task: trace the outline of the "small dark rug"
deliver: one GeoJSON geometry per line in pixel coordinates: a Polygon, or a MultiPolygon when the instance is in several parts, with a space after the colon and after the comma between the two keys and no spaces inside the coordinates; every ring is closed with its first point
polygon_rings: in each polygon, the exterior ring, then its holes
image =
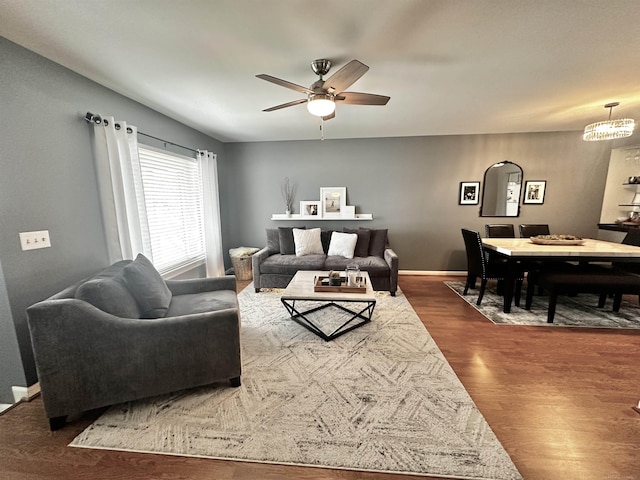
{"type": "Polygon", "coordinates": [[[477,307],[478,289],[470,289],[466,296],[462,295],[464,288],[464,282],[452,282],[448,281],[444,283],[487,318],[495,324],[575,327],[640,329],[640,307],[637,302],[637,297],[630,296],[625,298],[636,299],[634,303],[624,300],[619,312],[612,312],[613,299],[608,299],[604,309],[597,308],[598,296],[590,294],[581,294],[575,297],[559,296],[553,324],[547,323],[548,295],[535,295],[533,299],[532,308],[528,311],[524,309],[524,296],[521,300],[521,307],[512,306],[511,313],[503,313],[503,298],[496,293],[496,282],[489,282],[481,305],[477,307]]]}

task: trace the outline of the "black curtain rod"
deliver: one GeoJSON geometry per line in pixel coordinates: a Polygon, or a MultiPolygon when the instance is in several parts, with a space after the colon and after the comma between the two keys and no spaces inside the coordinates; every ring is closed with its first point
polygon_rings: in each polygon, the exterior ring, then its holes
{"type": "Polygon", "coordinates": [[[199,150],[195,149],[177,144],[151,135],[138,131],[138,134],[141,135],[145,136],[164,143],[164,144],[168,144],[181,148],[191,151],[197,154],[199,154],[199,150]]]}
{"type": "MultiPolygon", "coordinates": [[[[197,154],[201,154],[198,150],[168,141],[145,133],[138,131],[138,135],[142,135],[164,143],[165,145],[168,144],[181,148],[188,150],[197,154]]],[[[87,122],[91,123],[100,124],[104,121],[100,115],[95,115],[88,111],[84,118],[87,122]]],[[[116,128],[120,128],[118,124],[116,124],[116,128]]],[[[132,130],[128,132],[128,133],[132,133],[132,130]]]]}

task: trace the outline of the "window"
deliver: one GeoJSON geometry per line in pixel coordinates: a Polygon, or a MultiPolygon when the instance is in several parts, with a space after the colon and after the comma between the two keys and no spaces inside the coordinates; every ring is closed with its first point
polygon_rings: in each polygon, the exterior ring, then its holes
{"type": "Polygon", "coordinates": [[[148,226],[148,236],[145,240],[145,250],[151,252],[153,263],[161,274],[176,274],[203,263],[205,259],[205,252],[203,218],[203,193],[201,168],[198,159],[180,155],[139,144],[139,157],[143,189],[144,203],[148,226]]]}

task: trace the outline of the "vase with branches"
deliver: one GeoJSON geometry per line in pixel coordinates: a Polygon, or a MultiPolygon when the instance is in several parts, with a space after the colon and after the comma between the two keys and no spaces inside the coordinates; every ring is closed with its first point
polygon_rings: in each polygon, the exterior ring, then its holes
{"type": "Polygon", "coordinates": [[[285,212],[288,216],[292,213],[293,209],[293,200],[295,189],[294,185],[293,185],[288,177],[285,177],[281,186],[281,192],[283,200],[285,204],[285,212]]]}

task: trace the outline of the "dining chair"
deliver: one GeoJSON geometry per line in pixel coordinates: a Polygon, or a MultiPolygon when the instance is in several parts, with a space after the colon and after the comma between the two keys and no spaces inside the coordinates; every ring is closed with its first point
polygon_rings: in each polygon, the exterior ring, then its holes
{"type": "Polygon", "coordinates": [[[485,233],[487,238],[515,238],[515,230],[513,224],[485,224],[485,233]]]}
{"type": "MultiPolygon", "coordinates": [[[[467,295],[469,288],[475,288],[476,281],[479,277],[481,281],[478,298],[475,304],[481,305],[488,280],[504,281],[507,271],[507,266],[506,262],[491,262],[487,258],[480,234],[478,231],[462,228],[461,230],[464,240],[467,258],[467,277],[464,290],[462,295],[467,295]]],[[[514,296],[516,306],[519,306],[523,280],[523,276],[520,270],[516,282],[516,286],[514,296]]]]}
{"type": "Polygon", "coordinates": [[[519,233],[521,238],[528,238],[533,236],[542,235],[550,235],[550,230],[548,224],[519,224],[519,233]]]}

